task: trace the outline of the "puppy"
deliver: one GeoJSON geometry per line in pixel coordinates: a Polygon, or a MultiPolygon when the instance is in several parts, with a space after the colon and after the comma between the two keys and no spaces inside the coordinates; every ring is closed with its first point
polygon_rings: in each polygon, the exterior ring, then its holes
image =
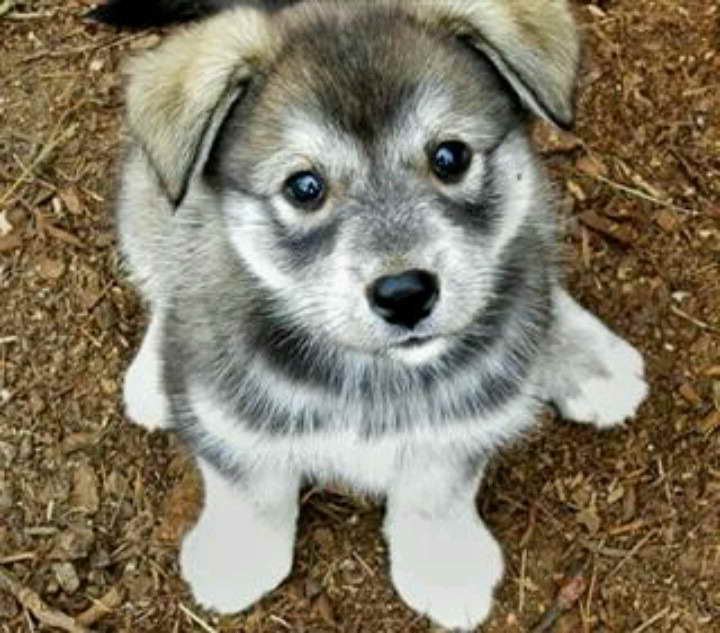
{"type": "Polygon", "coordinates": [[[181,569],[198,602],[227,613],[243,610],[281,582],[291,570],[300,486],[309,481],[337,481],[386,498],[385,529],[393,584],[403,601],[444,627],[471,629],[486,618],[503,571],[502,551],[477,514],[474,500],[486,463],[496,449],[531,428],[544,401],[553,403],[566,418],[608,429],[633,415],[647,391],[640,354],[572,300],[561,285],[551,187],[528,142],[528,123],[533,115],[569,126],[578,55],[576,29],[565,0],[375,0],[371,2],[301,2],[270,12],[244,4],[185,29],[131,63],[126,112],[132,140],[123,172],[117,215],[122,254],[151,311],[150,324],[123,386],[127,416],[148,428],[174,429],[194,452],[205,486],[205,510],[182,544],[181,569]]]}

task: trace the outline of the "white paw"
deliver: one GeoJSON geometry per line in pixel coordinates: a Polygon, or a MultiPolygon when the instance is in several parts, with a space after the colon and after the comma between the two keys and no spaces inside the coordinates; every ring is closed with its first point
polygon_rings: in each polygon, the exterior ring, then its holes
{"type": "Polygon", "coordinates": [[[289,574],[292,564],[293,530],[269,528],[258,522],[253,522],[240,526],[219,516],[214,520],[210,517],[202,516],[200,521],[188,534],[183,541],[180,558],[182,576],[188,583],[197,602],[207,608],[214,609],[222,613],[232,613],[244,610],[274,588],[289,574]]]}
{"type": "Polygon", "coordinates": [[[449,629],[469,630],[484,622],[492,607],[494,589],[503,577],[503,557],[498,544],[476,515],[469,513],[461,517],[440,520],[420,517],[402,519],[400,524],[388,524],[387,533],[390,542],[391,574],[394,585],[401,598],[412,608],[427,615],[438,624],[449,629]]]}
{"type": "Polygon", "coordinates": [[[159,359],[154,359],[144,343],[140,351],[128,369],[124,380],[123,393],[124,411],[126,416],[135,423],[151,431],[159,429],[167,428],[169,419],[168,402],[161,386],[161,369],[159,359]]]}
{"type": "Polygon", "coordinates": [[[608,428],[622,424],[625,420],[634,416],[638,408],[648,394],[648,387],[644,377],[644,365],[642,357],[638,351],[628,343],[607,330],[604,337],[592,341],[583,352],[585,362],[573,363],[563,379],[565,385],[560,396],[556,395],[554,401],[563,417],[570,420],[592,424],[599,428],[608,428]]]}

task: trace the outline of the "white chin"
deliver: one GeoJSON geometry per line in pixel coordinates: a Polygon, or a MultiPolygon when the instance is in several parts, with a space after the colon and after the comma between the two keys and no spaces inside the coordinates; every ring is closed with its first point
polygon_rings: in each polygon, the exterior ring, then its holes
{"type": "Polygon", "coordinates": [[[417,366],[432,361],[441,355],[447,348],[447,341],[443,338],[437,337],[424,342],[402,346],[393,346],[388,349],[388,356],[393,359],[408,365],[417,366]]]}

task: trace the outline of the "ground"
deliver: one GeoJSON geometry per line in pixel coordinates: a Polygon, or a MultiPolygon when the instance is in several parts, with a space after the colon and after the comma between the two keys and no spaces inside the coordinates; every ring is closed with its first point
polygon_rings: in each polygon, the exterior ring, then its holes
{"type": "MultiPolygon", "coordinates": [[[[385,548],[380,536],[381,508],[331,491],[311,490],[304,496],[296,562],[291,578],[247,614],[222,619],[195,606],[177,572],[177,542],[196,514],[200,495],[190,462],[174,437],[129,426],[119,411],[119,384],[144,326],[143,306],[119,273],[111,216],[115,168],[121,147],[122,80],[118,70],[129,53],[157,44],[158,33],[119,33],[82,21],[85,0],[0,1],[0,321],[0,632],[34,632],[60,613],[104,632],[190,632],[424,633],[433,629],[399,602],[388,583],[385,548]]],[[[565,223],[569,285],[576,296],[641,349],[647,360],[652,395],[626,429],[603,433],[548,418],[540,432],[498,457],[478,497],[479,509],[504,546],[509,569],[486,633],[555,630],[562,633],[720,632],[720,82],[720,9],[714,0],[601,0],[575,3],[586,43],[574,133],[560,135],[540,127],[536,137],[563,195],[560,219],[565,223]],[[550,628],[536,627],[548,609],[569,606],[550,628]]]]}

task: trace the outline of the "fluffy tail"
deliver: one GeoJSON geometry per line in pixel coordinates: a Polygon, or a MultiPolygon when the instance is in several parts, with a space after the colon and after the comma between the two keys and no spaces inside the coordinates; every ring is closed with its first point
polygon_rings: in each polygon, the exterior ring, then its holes
{"type": "Polygon", "coordinates": [[[89,12],[86,17],[90,19],[119,27],[140,28],[165,25],[199,19],[235,6],[248,5],[272,11],[294,3],[298,0],[107,0],[104,4],[89,12]]]}

